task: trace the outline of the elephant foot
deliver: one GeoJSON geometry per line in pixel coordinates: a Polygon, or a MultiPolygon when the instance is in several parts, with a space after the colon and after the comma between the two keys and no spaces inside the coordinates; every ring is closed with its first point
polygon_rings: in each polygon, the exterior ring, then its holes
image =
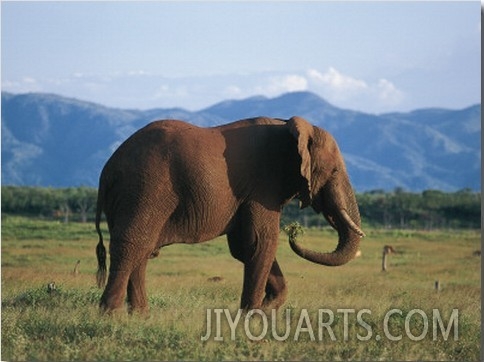
{"type": "Polygon", "coordinates": [[[284,288],[284,289],[280,291],[279,290],[277,294],[267,293],[263,301],[262,308],[265,309],[279,309],[285,302],[287,298],[287,288],[284,288]]]}
{"type": "Polygon", "coordinates": [[[125,301],[127,290],[128,278],[129,274],[123,271],[110,270],[108,281],[105,289],[102,295],[100,302],[100,310],[107,313],[111,313],[115,311],[124,309],[125,305],[125,301]]]}
{"type": "Polygon", "coordinates": [[[143,316],[148,316],[149,312],[149,308],[147,305],[141,306],[136,306],[128,305],[128,312],[130,315],[143,316]]]}
{"type": "Polygon", "coordinates": [[[265,290],[265,296],[263,302],[263,308],[268,308],[277,309],[284,304],[286,300],[288,292],[287,285],[281,270],[276,260],[275,260],[272,266],[271,271],[268,278],[265,290]]]}
{"type": "Polygon", "coordinates": [[[285,290],[281,290],[278,294],[266,294],[262,302],[263,303],[255,303],[245,302],[247,303],[242,302],[240,307],[244,312],[248,312],[250,310],[255,309],[259,309],[263,311],[268,312],[273,309],[278,310],[285,302],[287,298],[287,288],[283,289],[285,290]]]}
{"type": "Polygon", "coordinates": [[[99,306],[101,313],[111,315],[124,311],[124,301],[119,302],[117,298],[105,298],[104,295],[101,299],[99,306]]]}

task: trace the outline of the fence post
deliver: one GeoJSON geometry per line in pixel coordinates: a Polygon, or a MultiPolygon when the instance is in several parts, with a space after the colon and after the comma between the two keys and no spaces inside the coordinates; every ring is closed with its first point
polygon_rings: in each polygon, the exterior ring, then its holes
{"type": "Polygon", "coordinates": [[[438,293],[440,290],[440,281],[438,280],[436,280],[434,286],[435,284],[435,289],[438,293]]]}
{"type": "Polygon", "coordinates": [[[383,247],[382,254],[382,271],[386,271],[387,269],[387,258],[390,253],[394,253],[396,252],[394,248],[392,246],[386,245],[383,247]]]}
{"type": "Polygon", "coordinates": [[[79,259],[76,263],[76,264],[73,271],[73,275],[76,276],[79,274],[79,269],[80,261],[79,259]]]}

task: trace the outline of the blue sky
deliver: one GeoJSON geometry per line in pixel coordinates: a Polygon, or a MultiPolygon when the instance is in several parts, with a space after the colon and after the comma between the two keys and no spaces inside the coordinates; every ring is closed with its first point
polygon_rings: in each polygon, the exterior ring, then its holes
{"type": "Polygon", "coordinates": [[[480,53],[480,2],[232,2],[15,2],[1,1],[2,90],[15,93],[32,92],[50,92],[121,108],[136,108],[181,107],[193,110],[200,109],[225,99],[240,99],[256,95],[273,97],[288,91],[308,90],[317,93],[336,106],[375,113],[411,110],[426,107],[462,108],[480,101],[481,58],[480,53]]]}

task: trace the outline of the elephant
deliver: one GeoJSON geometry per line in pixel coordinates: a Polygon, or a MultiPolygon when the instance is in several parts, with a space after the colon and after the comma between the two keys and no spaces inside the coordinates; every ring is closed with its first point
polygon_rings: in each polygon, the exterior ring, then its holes
{"type": "Polygon", "coordinates": [[[288,120],[258,117],[209,128],[203,128],[177,120],[154,121],[137,131],[121,144],[106,163],[100,175],[95,223],[99,239],[96,249],[98,264],[97,281],[100,288],[106,285],[100,301],[101,310],[109,312],[122,308],[127,298],[128,312],[148,310],[145,276],[148,260],[157,256],[161,248],[174,243],[194,244],[226,235],[231,255],[244,264],[243,281],[240,308],[244,310],[272,307],[276,309],[284,303],[287,296],[287,285],[276,257],[282,208],[293,199],[298,199],[301,209],[310,206],[317,213],[322,213],[329,223],[338,232],[338,244],[334,251],[325,253],[307,249],[293,240],[289,242],[294,252],[308,261],[327,266],[343,265],[355,257],[363,234],[358,207],[341,152],[333,136],[300,117],[293,117],[288,120]],[[106,265],[106,252],[100,227],[101,214],[104,212],[110,235],[109,251],[110,259],[109,274],[106,265]]]}

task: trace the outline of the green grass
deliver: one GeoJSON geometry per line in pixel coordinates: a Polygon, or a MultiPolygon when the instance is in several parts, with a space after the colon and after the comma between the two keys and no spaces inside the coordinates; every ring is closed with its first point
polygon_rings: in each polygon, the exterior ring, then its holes
{"type": "MultiPolygon", "coordinates": [[[[232,340],[227,320],[222,319],[222,342],[210,338],[206,343],[200,340],[206,332],[206,308],[229,308],[234,314],[238,306],[242,282],[242,264],[231,258],[224,238],[200,245],[173,245],[163,250],[159,257],[149,262],[147,284],[151,311],[148,316],[120,314],[109,316],[99,314],[98,303],[102,291],[95,287],[96,260],[94,250],[98,239],[92,224],[64,224],[43,220],[34,220],[12,216],[2,218],[2,324],[1,359],[10,361],[25,360],[55,361],[60,360],[100,361],[137,360],[450,360],[479,361],[481,312],[480,287],[480,258],[472,254],[480,248],[480,231],[457,231],[365,230],[367,236],[361,243],[362,256],[344,266],[336,268],[321,267],[301,259],[291,251],[285,234],[281,232],[278,259],[288,282],[289,290],[288,300],[277,315],[278,334],[284,334],[285,313],[291,313],[289,338],[282,342],[273,337],[269,317],[269,331],[261,341],[251,341],[244,331],[244,315],[236,330],[236,339],[232,340]],[[414,309],[422,310],[428,317],[428,334],[420,341],[412,341],[405,332],[405,317],[414,309]],[[454,340],[453,330],[446,341],[439,332],[436,341],[432,339],[432,312],[438,308],[446,327],[453,309],[458,309],[458,339],[454,340]],[[330,310],[335,320],[331,326],[337,341],[332,341],[327,330],[323,329],[323,341],[318,340],[318,312],[322,309],[330,310]],[[295,342],[296,327],[303,310],[307,310],[316,340],[312,341],[306,325],[295,342]],[[392,341],[386,338],[383,323],[385,314],[392,309],[402,310],[402,316],[393,315],[388,324],[391,335],[402,335],[401,341],[392,341]],[[389,255],[387,272],[381,272],[381,252],[384,244],[392,245],[398,253],[389,255]],[[364,309],[371,311],[362,317],[372,330],[372,337],[365,342],[357,338],[369,334],[357,321],[356,313],[364,309]],[[342,307],[356,311],[348,314],[348,341],[344,340],[345,325],[342,307]],[[47,284],[53,281],[58,285],[55,293],[47,293],[47,284]],[[80,273],[74,276],[73,268],[80,259],[80,273]],[[440,280],[441,291],[434,291],[435,280],[440,280]],[[214,276],[223,277],[218,283],[207,280],[214,276]]],[[[332,230],[320,230],[306,230],[300,241],[306,246],[320,250],[332,250],[338,237],[332,230]]],[[[411,333],[418,336],[425,326],[417,314],[411,320],[411,333]]],[[[255,334],[261,325],[255,317],[250,325],[255,334]]]]}

